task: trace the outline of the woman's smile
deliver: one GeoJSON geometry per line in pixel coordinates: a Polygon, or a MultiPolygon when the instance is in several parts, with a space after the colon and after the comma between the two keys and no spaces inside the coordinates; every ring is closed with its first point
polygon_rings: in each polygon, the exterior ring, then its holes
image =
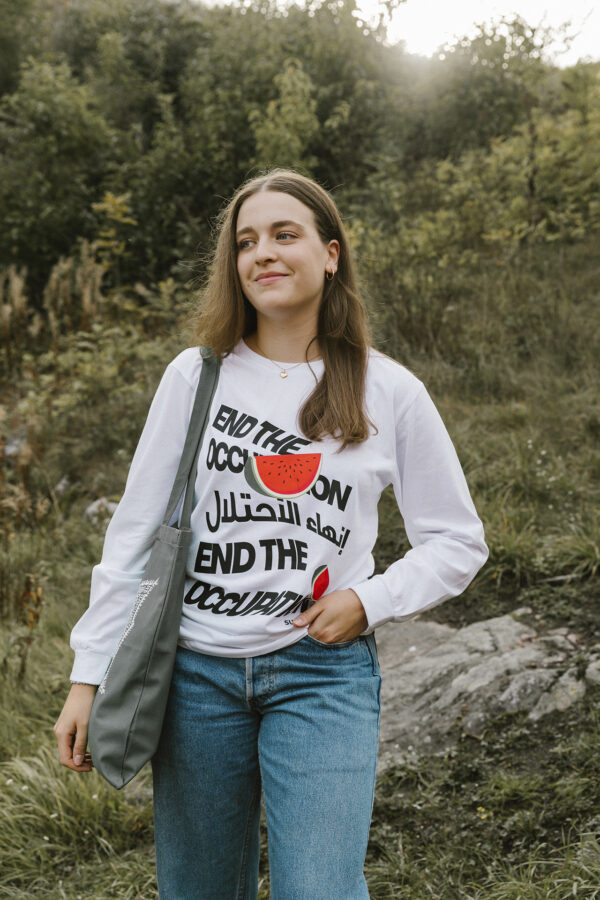
{"type": "Polygon", "coordinates": [[[284,273],[272,272],[267,273],[263,273],[257,276],[256,281],[261,285],[269,285],[279,281],[288,276],[284,273]]]}

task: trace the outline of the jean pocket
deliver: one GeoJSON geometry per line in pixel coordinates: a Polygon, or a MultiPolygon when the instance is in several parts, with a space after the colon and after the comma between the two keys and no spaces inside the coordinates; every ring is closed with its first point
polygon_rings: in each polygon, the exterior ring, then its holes
{"type": "Polygon", "coordinates": [[[340,642],[333,642],[329,643],[318,640],[309,633],[304,636],[310,641],[322,647],[333,649],[338,648],[343,648],[351,646],[360,642],[361,640],[361,636],[357,636],[356,638],[346,641],[340,642]]]}

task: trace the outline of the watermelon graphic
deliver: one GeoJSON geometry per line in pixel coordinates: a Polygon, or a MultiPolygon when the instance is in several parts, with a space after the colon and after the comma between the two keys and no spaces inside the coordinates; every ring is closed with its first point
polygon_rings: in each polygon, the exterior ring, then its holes
{"type": "Polygon", "coordinates": [[[295,498],[301,496],[312,488],[317,481],[320,471],[322,459],[322,454],[277,454],[261,456],[248,457],[244,469],[245,478],[250,486],[259,493],[277,498],[295,498]]]}
{"type": "Polygon", "coordinates": [[[312,577],[311,590],[311,596],[314,601],[318,600],[326,591],[329,586],[329,575],[328,568],[326,565],[322,565],[317,567],[312,577]]]}

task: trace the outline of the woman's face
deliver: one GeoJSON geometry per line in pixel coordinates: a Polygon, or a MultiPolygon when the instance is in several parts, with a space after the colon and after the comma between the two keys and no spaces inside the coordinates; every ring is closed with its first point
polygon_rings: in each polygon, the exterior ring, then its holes
{"type": "Polygon", "coordinates": [[[336,271],[340,245],[335,239],[325,244],[318,233],[313,213],[307,206],[289,194],[273,191],[255,193],[245,200],[239,209],[236,232],[238,273],[244,294],[256,310],[257,316],[279,322],[317,318],[323,291],[326,270],[336,271]]]}

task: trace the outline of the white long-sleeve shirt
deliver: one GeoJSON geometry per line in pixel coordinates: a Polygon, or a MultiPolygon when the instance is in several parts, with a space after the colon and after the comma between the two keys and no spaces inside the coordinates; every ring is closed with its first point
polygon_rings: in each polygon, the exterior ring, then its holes
{"type": "MultiPolygon", "coordinates": [[[[290,624],[312,595],[313,584],[327,591],[352,588],[363,603],[368,621],[367,634],[386,621],[400,621],[462,592],[488,557],[482,525],[474,507],[452,441],[424,385],[404,367],[376,351],[370,350],[365,393],[366,413],[374,424],[368,440],[339,452],[340,442],[330,437],[314,443],[305,438],[298,427],[297,414],[323,372],[323,360],[287,367],[288,377],[282,380],[277,365],[252,351],[243,341],[223,360],[200,455],[191,523],[193,538],[188,560],[179,641],[183,647],[213,655],[242,657],[266,654],[303,638],[307,630],[290,624]],[[314,455],[308,462],[321,468],[312,488],[293,498],[265,495],[264,489],[282,493],[267,480],[248,475],[248,458],[273,455],[275,468],[288,462],[281,454],[314,455]],[[391,483],[412,549],[375,577],[372,551],[378,532],[377,504],[382,490],[391,483]]],[[[108,526],[101,562],[92,570],[90,606],[72,630],[71,645],[76,654],[71,680],[99,684],[111,659],[132,608],[156,531],[162,520],[182,450],[202,363],[198,347],[182,351],[167,367],[154,398],[130,468],[124,494],[108,526]]]]}

